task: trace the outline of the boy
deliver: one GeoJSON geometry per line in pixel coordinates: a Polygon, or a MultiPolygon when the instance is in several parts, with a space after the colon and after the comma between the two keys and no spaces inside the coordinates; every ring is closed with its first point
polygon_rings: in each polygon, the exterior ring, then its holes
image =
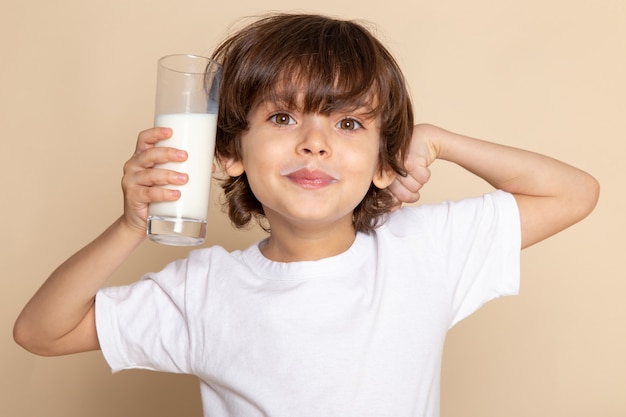
{"type": "Polygon", "coordinates": [[[252,24],[227,39],[213,54],[224,66],[216,155],[228,178],[223,183],[230,220],[240,228],[256,218],[270,231],[268,238],[242,251],[228,253],[220,247],[199,250],[128,287],[101,288],[112,273],[144,239],[148,203],[175,200],[181,194],[152,185],[183,184],[186,174],[152,168],[155,164],[186,159],[184,152],[153,146],[172,135],[168,129],[155,128],[139,133],[136,151],[123,170],[124,214],[105,232],[55,270],[25,308],[15,324],[15,339],[24,347],[43,356],[101,349],[113,370],[139,368],[195,374],[200,378],[204,411],[206,416],[437,416],[439,412],[439,376],[446,330],[494,297],[518,292],[519,251],[583,219],[596,205],[599,184],[585,172],[544,156],[458,135],[430,125],[413,125],[411,105],[401,72],[385,48],[358,24],[310,15],[273,15],[252,24]],[[498,191],[458,202],[398,209],[401,202],[416,201],[435,159],[450,160],[491,183],[498,191]]]}

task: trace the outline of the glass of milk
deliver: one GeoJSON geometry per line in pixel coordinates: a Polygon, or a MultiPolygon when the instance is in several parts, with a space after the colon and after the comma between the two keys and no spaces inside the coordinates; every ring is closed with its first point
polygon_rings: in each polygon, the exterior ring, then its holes
{"type": "Polygon", "coordinates": [[[187,151],[188,157],[185,162],[159,164],[154,167],[188,173],[188,182],[181,186],[166,185],[162,188],[181,190],[181,196],[177,201],[150,203],[147,222],[147,235],[151,240],[165,244],[179,246],[189,246],[202,244],[205,238],[216,131],[219,89],[222,69],[219,64],[208,58],[192,55],[170,55],[162,58],[158,61],[155,120],[154,125],[158,127],[170,127],[173,132],[171,138],[159,142],[157,146],[170,147],[187,151]]]}

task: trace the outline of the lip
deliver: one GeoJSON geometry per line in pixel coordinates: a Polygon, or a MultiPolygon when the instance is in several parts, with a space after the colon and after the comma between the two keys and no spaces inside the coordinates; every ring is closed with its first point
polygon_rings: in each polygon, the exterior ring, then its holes
{"type": "Polygon", "coordinates": [[[286,172],[282,174],[291,181],[303,188],[310,189],[320,189],[338,181],[337,177],[322,170],[318,169],[301,168],[296,170],[286,172]]]}

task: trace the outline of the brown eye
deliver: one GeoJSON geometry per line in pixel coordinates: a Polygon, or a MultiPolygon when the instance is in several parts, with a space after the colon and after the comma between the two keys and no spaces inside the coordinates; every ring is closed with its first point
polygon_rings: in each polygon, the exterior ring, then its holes
{"type": "Polygon", "coordinates": [[[274,122],[275,124],[280,125],[288,125],[295,124],[295,121],[289,114],[285,113],[278,113],[270,117],[270,120],[274,122]]]}
{"type": "Polygon", "coordinates": [[[355,130],[361,128],[362,126],[359,122],[354,119],[350,118],[344,118],[335,126],[338,128],[344,130],[355,130]]]}

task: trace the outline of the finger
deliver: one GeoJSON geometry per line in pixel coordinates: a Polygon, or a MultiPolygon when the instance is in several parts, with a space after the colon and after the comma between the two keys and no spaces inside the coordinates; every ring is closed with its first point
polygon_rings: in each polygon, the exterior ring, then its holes
{"type": "Polygon", "coordinates": [[[147,129],[139,133],[136,146],[135,152],[136,154],[140,153],[153,146],[160,141],[165,140],[170,138],[172,134],[172,129],[163,127],[156,127],[147,129]]]}
{"type": "Polygon", "coordinates": [[[164,202],[175,201],[179,199],[182,193],[178,190],[158,187],[149,187],[134,185],[129,189],[125,190],[124,195],[125,216],[132,224],[138,224],[140,228],[145,226],[145,220],[147,216],[147,211],[149,204],[157,202],[164,202]]]}
{"type": "Polygon", "coordinates": [[[177,190],[163,189],[155,187],[142,187],[137,189],[137,193],[133,193],[133,198],[125,198],[124,211],[124,215],[128,222],[141,229],[145,229],[146,225],[147,212],[149,204],[155,202],[160,202],[175,201],[180,198],[181,193],[177,190]]]}
{"type": "Polygon", "coordinates": [[[391,207],[390,208],[389,212],[393,212],[399,209],[402,205],[402,201],[398,200],[394,195],[393,199],[393,203],[391,207]]]}
{"type": "Polygon", "coordinates": [[[397,179],[387,188],[397,200],[404,203],[412,203],[418,201],[420,197],[419,190],[422,186],[416,188],[412,186],[412,189],[406,187],[400,180],[401,179],[397,179]]]}
{"type": "Polygon", "coordinates": [[[143,208],[148,204],[158,202],[174,201],[180,198],[181,191],[172,189],[157,187],[137,187],[136,191],[133,194],[128,200],[131,205],[138,205],[143,208]]]}
{"type": "Polygon", "coordinates": [[[431,174],[430,169],[422,165],[418,165],[413,167],[409,167],[407,163],[407,169],[408,175],[402,177],[398,177],[398,180],[406,187],[411,191],[416,192],[420,190],[424,184],[428,182],[430,178],[431,174]]]}
{"type": "Polygon", "coordinates": [[[414,193],[418,192],[422,187],[423,183],[419,181],[410,173],[409,175],[405,176],[398,176],[394,182],[399,186],[406,188],[409,192],[414,193]]]}
{"type": "Polygon", "coordinates": [[[186,160],[188,156],[187,151],[166,147],[153,147],[136,154],[129,160],[127,162],[124,167],[124,173],[154,167],[155,165],[162,164],[169,162],[182,162],[186,160]]]}
{"type": "Polygon", "coordinates": [[[154,168],[152,169],[148,169],[136,171],[131,173],[127,176],[130,183],[148,187],[153,186],[176,185],[184,185],[188,180],[188,175],[184,173],[171,170],[154,168]]]}
{"type": "Polygon", "coordinates": [[[420,184],[420,188],[429,181],[431,176],[431,172],[429,168],[423,166],[413,172],[411,172],[411,176],[420,184]]]}
{"type": "MultiPolygon", "coordinates": [[[[144,188],[149,188],[157,186],[180,185],[184,185],[188,180],[188,175],[183,173],[169,170],[157,169],[147,169],[139,171],[131,172],[124,175],[122,179],[122,188],[127,199],[131,200],[135,199],[134,195],[143,195],[144,191],[140,189],[144,188]]],[[[142,202],[146,201],[142,199],[138,200],[142,202]]]]}

